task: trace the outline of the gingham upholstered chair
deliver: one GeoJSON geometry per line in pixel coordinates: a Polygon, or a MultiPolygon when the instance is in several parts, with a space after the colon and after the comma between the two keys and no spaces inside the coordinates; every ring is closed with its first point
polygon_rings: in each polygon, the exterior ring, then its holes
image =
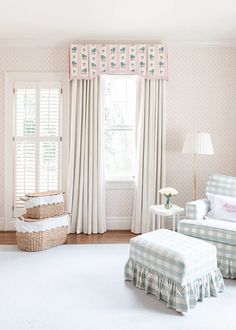
{"type": "MultiPolygon", "coordinates": [[[[217,255],[218,265],[224,277],[229,278],[236,278],[236,222],[227,221],[207,218],[207,214],[210,209],[210,205],[208,199],[202,199],[186,203],[186,219],[179,222],[178,227],[178,231],[186,235],[187,235],[202,239],[211,243],[217,247],[217,255]]],[[[232,177],[219,174],[213,174],[209,176],[207,183],[206,192],[207,193],[215,194],[225,196],[236,197],[236,177],[232,177]]]]}

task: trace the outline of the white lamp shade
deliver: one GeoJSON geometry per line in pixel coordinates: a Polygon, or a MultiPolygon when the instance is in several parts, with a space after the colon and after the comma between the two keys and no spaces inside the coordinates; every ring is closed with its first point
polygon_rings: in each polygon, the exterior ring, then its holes
{"type": "Polygon", "coordinates": [[[187,134],[182,151],[182,153],[199,154],[203,154],[212,155],[214,154],[211,137],[209,133],[202,133],[198,132],[200,133],[191,134],[187,134]]]}

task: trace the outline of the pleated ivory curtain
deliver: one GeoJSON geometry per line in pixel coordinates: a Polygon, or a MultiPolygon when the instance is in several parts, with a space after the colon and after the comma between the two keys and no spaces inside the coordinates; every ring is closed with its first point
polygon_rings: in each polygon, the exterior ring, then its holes
{"type": "Polygon", "coordinates": [[[89,234],[104,233],[106,229],[105,224],[104,179],[103,171],[102,132],[102,119],[100,103],[100,77],[90,80],[73,80],[71,83],[71,91],[70,146],[69,176],[68,181],[68,209],[72,216],[71,229],[71,233],[82,233],[89,234]]]}
{"type": "Polygon", "coordinates": [[[165,103],[164,105],[165,95],[164,87],[165,82],[162,80],[153,80],[141,79],[139,95],[140,95],[140,103],[139,110],[137,114],[137,160],[135,193],[134,208],[131,231],[135,233],[144,233],[150,231],[150,206],[156,204],[160,204],[160,198],[159,189],[165,185],[165,103]]]}

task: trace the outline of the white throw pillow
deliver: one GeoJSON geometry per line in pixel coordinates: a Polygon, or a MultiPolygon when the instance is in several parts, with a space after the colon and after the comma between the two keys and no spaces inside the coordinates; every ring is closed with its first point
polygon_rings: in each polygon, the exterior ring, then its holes
{"type": "Polygon", "coordinates": [[[216,219],[225,220],[236,221],[236,198],[234,197],[223,196],[219,195],[211,194],[207,194],[208,199],[210,203],[210,210],[207,215],[207,217],[216,219]]]}

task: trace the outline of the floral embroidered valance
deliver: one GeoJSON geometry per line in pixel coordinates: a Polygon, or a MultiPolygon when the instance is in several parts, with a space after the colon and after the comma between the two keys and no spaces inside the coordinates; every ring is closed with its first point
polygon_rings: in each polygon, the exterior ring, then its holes
{"type": "Polygon", "coordinates": [[[71,79],[91,79],[103,74],[136,74],[147,79],[167,79],[167,48],[162,44],[84,44],[72,44],[70,48],[70,75],[71,79]]]}

